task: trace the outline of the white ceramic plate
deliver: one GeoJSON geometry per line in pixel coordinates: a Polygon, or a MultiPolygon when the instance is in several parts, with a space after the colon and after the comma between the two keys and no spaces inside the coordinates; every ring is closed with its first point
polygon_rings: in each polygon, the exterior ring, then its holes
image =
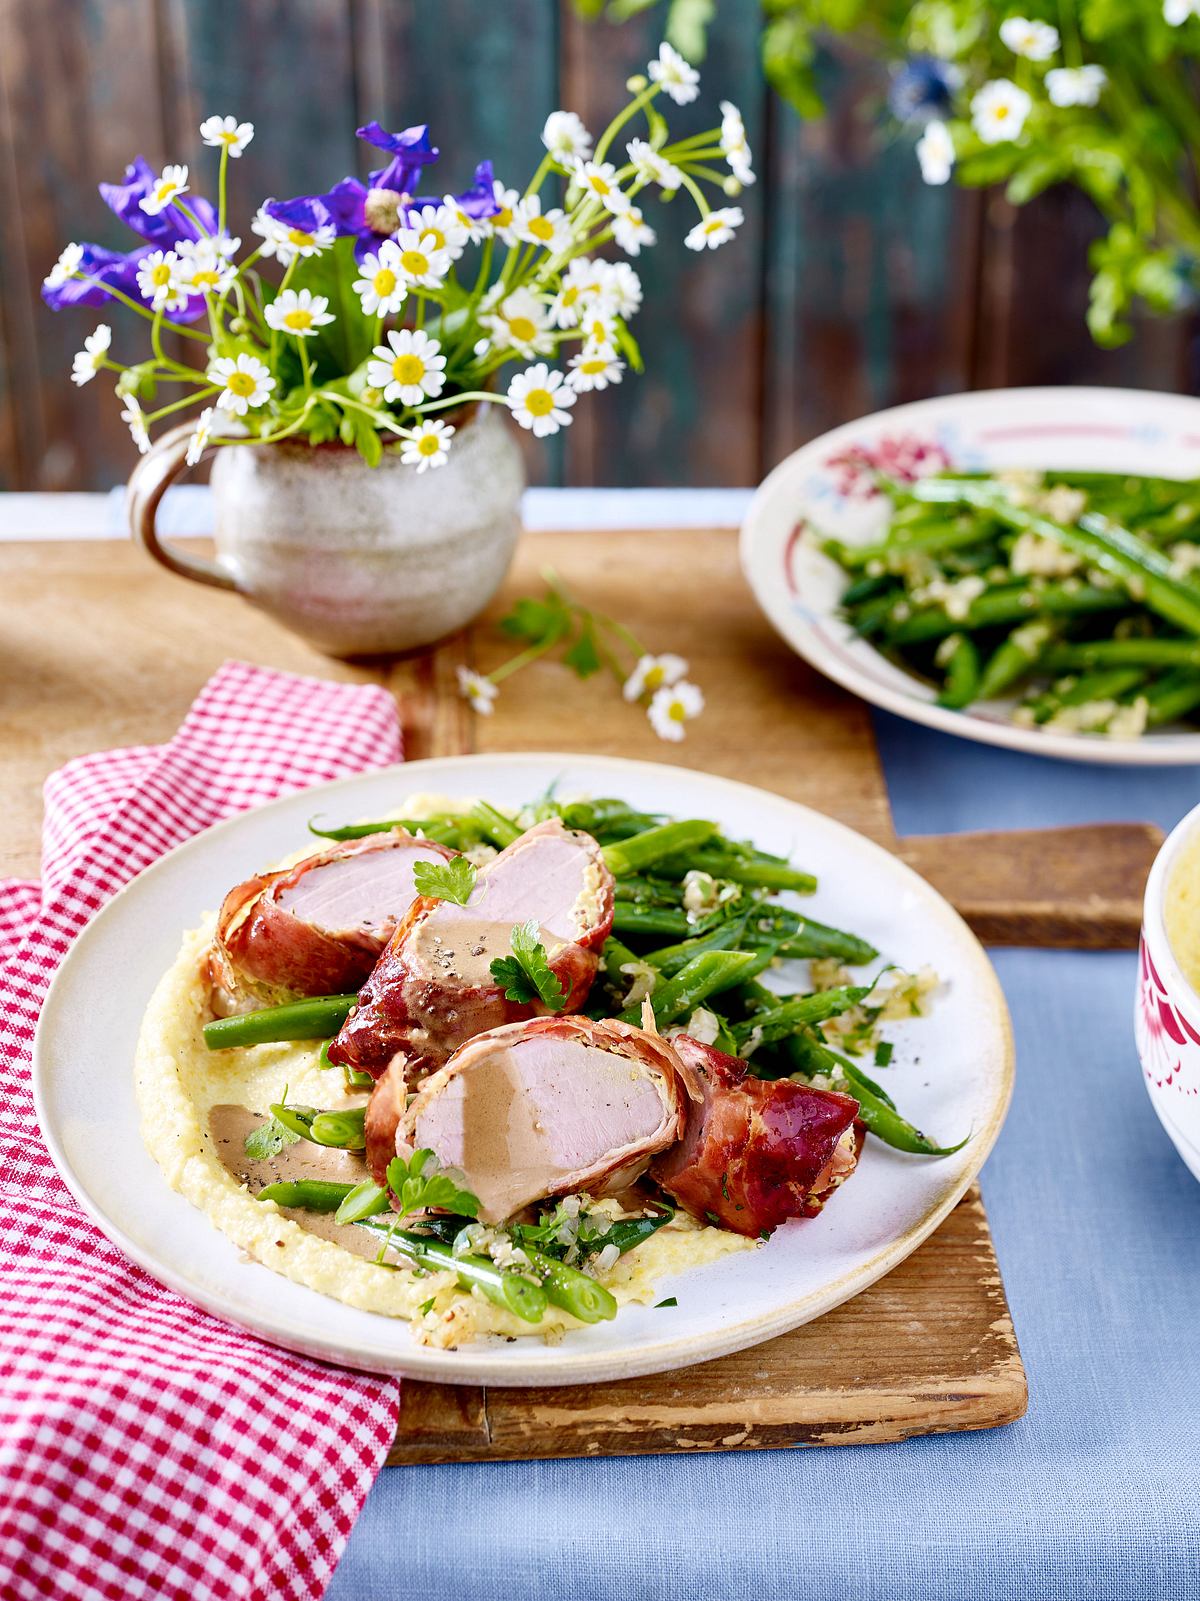
{"type": "Polygon", "coordinates": [[[889,503],[869,491],[868,478],[853,465],[860,452],[902,474],[916,451],[934,452],[941,464],[965,470],[1023,467],[1115,471],[1169,477],[1200,477],[1200,400],[1142,391],[1067,387],[985,391],[932,399],[880,412],[825,434],[785,459],[765,480],[753,498],[742,529],[741,563],[758,600],[777,630],[810,665],[865,700],[908,719],[976,741],[1070,760],[1123,765],[1182,765],[1200,762],[1200,732],[1168,729],[1131,740],[1018,727],[1009,721],[1013,701],[995,700],[960,712],[936,706],[934,688],[894,665],[855,633],[836,615],[845,577],[837,565],[801,536],[806,525],[848,541],[866,541],[883,533],[889,503]]]}
{"type": "Polygon", "coordinates": [[[540,754],[467,757],[419,762],[306,791],[221,824],[173,851],[131,883],[85,929],[50,987],[34,1047],[34,1091],[40,1124],[60,1173],[97,1225],[135,1261],[186,1298],[281,1345],[352,1365],[440,1381],[514,1385],[591,1382],[672,1369],[763,1341],[816,1317],[865,1288],[907,1256],[943,1219],[975,1176],[997,1136],[1010,1096],[1013,1067],[1008,1013],[994,973],[974,935],[935,891],[881,848],[818,813],[757,789],[683,769],[606,758],[540,754]],[[626,1307],[614,1321],[569,1334],[557,1348],[532,1339],[438,1351],[413,1343],[406,1323],[357,1310],[303,1288],[248,1260],[168,1185],[140,1140],[132,1067],[140,1022],[152,990],[177,953],[180,938],[233,884],[304,843],[309,816],[355,819],[378,814],[419,789],[521,804],[555,781],[563,794],[617,795],[645,809],[714,818],[725,830],[803,863],[821,876],[812,915],[866,935],[887,957],[909,967],[931,964],[947,983],[930,1017],[889,1027],[897,1039],[896,1065],[886,1076],[899,1106],[932,1136],[947,1144],[974,1130],[963,1151],[940,1161],[898,1154],[869,1139],[859,1170],[817,1219],[789,1223],[762,1247],[660,1282],[662,1297],[678,1296],[677,1308],[626,1307]]]}

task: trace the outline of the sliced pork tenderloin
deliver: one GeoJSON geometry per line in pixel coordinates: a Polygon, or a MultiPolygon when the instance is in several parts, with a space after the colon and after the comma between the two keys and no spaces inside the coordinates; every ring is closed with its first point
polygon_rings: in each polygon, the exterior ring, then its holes
{"type": "Polygon", "coordinates": [[[651,1176],[693,1215],[749,1237],[772,1230],[789,1218],[816,1215],[828,1194],[853,1172],[862,1143],[862,1130],[856,1123],[858,1104],[852,1097],[784,1080],[764,1081],[750,1075],[745,1062],[681,1034],[670,1043],[703,1088],[702,1100],[691,1106],[686,1132],[678,1144],[654,1161],[651,1176]]]}
{"type": "Polygon", "coordinates": [[[488,1223],[502,1222],[538,1200],[578,1192],[605,1194],[625,1189],[643,1173],[654,1154],[677,1142],[685,1127],[690,1096],[701,1091],[670,1045],[658,1036],[616,1021],[595,1021],[578,1017],[545,1017],[509,1024],[473,1038],[424,1083],[405,1111],[403,1080],[395,1065],[374,1088],[366,1120],[368,1165],[379,1183],[392,1156],[432,1148],[443,1167],[456,1169],[480,1202],[479,1218],[488,1223]]]}
{"type": "Polygon", "coordinates": [[[440,863],[455,854],[442,845],[398,830],[338,843],[284,869],[255,876],[229,891],[222,906],[209,967],[216,1011],[240,1010],[249,1000],[259,1004],[288,995],[304,996],[343,993],[359,988],[416,898],[414,871],[417,862],[440,863]]]}
{"type": "Polygon", "coordinates": [[[362,990],[356,1007],[328,1051],[331,1061],[381,1076],[398,1055],[405,1062],[409,1087],[444,1064],[457,1048],[475,1035],[503,1024],[544,1014],[543,1004],[510,1001],[490,973],[493,960],[510,956],[513,928],[534,919],[551,969],[565,989],[567,1012],[582,1008],[598,967],[598,953],[612,926],[614,882],[597,844],[588,834],[567,830],[557,818],[531,828],[481,869],[466,905],[420,897],[392,938],[362,990]]]}

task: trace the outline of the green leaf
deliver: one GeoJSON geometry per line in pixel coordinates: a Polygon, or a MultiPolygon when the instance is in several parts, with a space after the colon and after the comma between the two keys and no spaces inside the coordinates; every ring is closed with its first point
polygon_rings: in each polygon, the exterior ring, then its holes
{"type": "Polygon", "coordinates": [[[314,363],[318,382],[348,376],[367,358],[373,342],[374,320],[365,316],[351,283],[359,275],[354,258],[354,239],[347,237],[337,239],[331,248],[297,263],[290,286],[298,290],[305,287],[327,298],[335,321],[324,326],[307,341],[308,352],[314,363]]]}
{"type": "Polygon", "coordinates": [[[244,1142],[244,1151],[247,1158],[253,1161],[266,1161],[279,1154],[285,1147],[298,1143],[302,1136],[286,1126],[273,1115],[246,1135],[244,1142]]]}
{"type": "Polygon", "coordinates": [[[512,611],[501,620],[500,627],[511,637],[527,640],[531,643],[540,644],[560,638],[568,630],[570,619],[569,612],[561,600],[553,595],[548,600],[539,600],[533,597],[521,597],[515,604],[512,611]]]}
{"type": "Polygon", "coordinates": [[[477,869],[466,857],[459,855],[444,863],[418,862],[414,868],[414,885],[419,895],[466,906],[476,882],[477,869]]]}
{"type": "Polygon", "coordinates": [[[355,411],[351,414],[354,420],[354,442],[357,450],[369,467],[377,467],[382,458],[383,448],[382,438],[370,418],[363,413],[355,411]]]}
{"type": "Polygon", "coordinates": [[[596,645],[594,625],[590,618],[584,623],[578,638],[564,654],[563,660],[581,679],[585,679],[599,671],[602,664],[596,645]]]}
{"type": "Polygon", "coordinates": [[[655,1304],[655,1309],[677,1307],[679,1302],[675,1296],[670,1296],[655,1304]]]}
{"type": "Polygon", "coordinates": [[[632,372],[641,373],[644,369],[644,363],[640,347],[624,320],[617,319],[614,326],[619,349],[628,361],[632,372]]]}
{"type": "Polygon", "coordinates": [[[689,62],[696,64],[705,59],[708,27],[716,15],[715,0],[670,0],[665,29],[665,37],[689,62]]]}
{"type": "Polygon", "coordinates": [[[398,1156],[389,1163],[386,1170],[387,1186],[400,1203],[399,1219],[413,1212],[434,1209],[468,1217],[477,1217],[480,1203],[474,1194],[460,1186],[449,1172],[438,1171],[437,1157],[433,1150],[427,1148],[416,1151],[408,1162],[398,1156]]]}
{"type": "Polygon", "coordinates": [[[539,1000],[553,1013],[561,1012],[567,1003],[567,993],[562,983],[550,968],[545,947],[540,941],[537,919],[531,919],[513,929],[511,937],[512,957],[493,959],[489,970],[497,983],[503,986],[507,998],[523,1005],[539,1000]]]}

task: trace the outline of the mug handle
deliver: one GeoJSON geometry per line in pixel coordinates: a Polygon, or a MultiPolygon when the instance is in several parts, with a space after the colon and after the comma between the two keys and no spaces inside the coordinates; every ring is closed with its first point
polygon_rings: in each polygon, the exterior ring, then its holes
{"type": "Polygon", "coordinates": [[[156,526],[156,514],[164,493],[185,468],[188,445],[193,431],[193,423],[184,423],[164,434],[138,462],[129,478],[126,497],[126,511],[133,537],[152,558],[174,573],[207,585],[234,592],[238,587],[234,578],[220,562],[178,551],[160,541],[156,526]]]}

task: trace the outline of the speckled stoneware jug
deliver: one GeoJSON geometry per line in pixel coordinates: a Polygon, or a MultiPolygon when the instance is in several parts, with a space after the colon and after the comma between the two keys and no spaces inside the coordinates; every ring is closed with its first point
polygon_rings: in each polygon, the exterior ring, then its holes
{"type": "Polygon", "coordinates": [[[446,465],[420,473],[389,452],[373,469],[351,448],[292,444],[218,446],[212,474],[216,559],[210,560],[161,544],[154,522],[165,489],[183,471],[191,424],[170,431],[142,458],[129,479],[127,505],[132,534],[154,558],[172,571],[209,585],[238,592],[332,657],[404,652],[430,643],[460,628],[486,606],[506,574],[519,531],[519,503],[525,480],[520,451],[505,418],[486,405],[459,426],[446,465]]]}

